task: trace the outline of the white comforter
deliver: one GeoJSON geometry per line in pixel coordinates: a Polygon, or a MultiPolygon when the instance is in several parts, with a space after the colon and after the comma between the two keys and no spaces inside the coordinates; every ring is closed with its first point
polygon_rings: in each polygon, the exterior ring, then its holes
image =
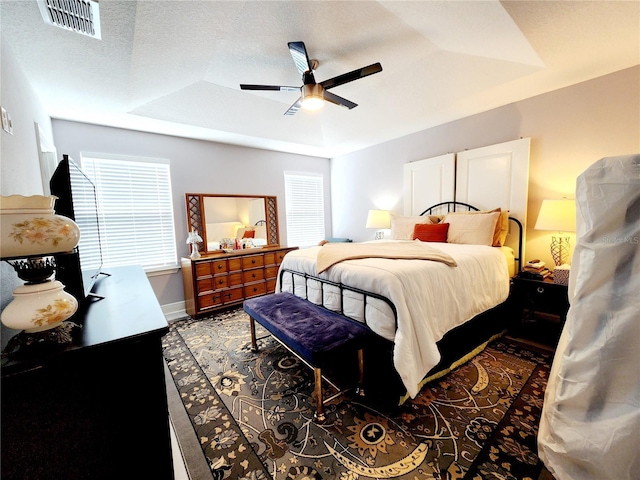
{"type": "MultiPolygon", "coordinates": [[[[281,267],[331,280],[385,296],[396,305],[399,326],[396,330],[390,309],[381,301],[367,302],[366,322],[374,332],[394,342],[394,364],[410,396],[415,397],[419,390],[419,384],[427,372],[439,362],[440,356],[436,344],[448,331],[506,300],[509,290],[509,276],[506,258],[498,248],[486,246],[430,243],[435,247],[450,255],[458,262],[456,268],[434,261],[378,258],[348,260],[335,265],[318,276],[316,268],[316,260],[320,247],[296,250],[286,254],[281,267]]],[[[333,308],[340,304],[335,292],[325,288],[324,292],[311,286],[305,294],[301,279],[295,279],[295,294],[304,297],[308,295],[310,301],[320,304],[320,295],[324,295],[326,307],[333,308]]],[[[349,294],[343,306],[345,315],[363,319],[362,304],[356,294],[349,294]]],[[[285,275],[276,290],[292,292],[291,275],[285,275]]],[[[413,242],[396,241],[399,249],[405,244],[413,242]]]]}

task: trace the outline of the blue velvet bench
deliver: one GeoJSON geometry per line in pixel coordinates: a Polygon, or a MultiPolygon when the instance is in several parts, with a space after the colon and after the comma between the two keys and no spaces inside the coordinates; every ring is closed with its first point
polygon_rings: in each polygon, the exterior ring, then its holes
{"type": "Polygon", "coordinates": [[[281,343],[314,370],[316,405],[315,419],[320,423],[325,422],[324,405],[345,392],[341,391],[323,401],[322,393],[322,365],[332,356],[345,349],[358,350],[359,383],[357,392],[363,396],[362,384],[364,371],[363,350],[367,337],[371,334],[369,328],[362,324],[304,300],[288,292],[282,292],[244,300],[244,309],[250,316],[252,351],[258,351],[255,327],[256,320],[281,343]]]}

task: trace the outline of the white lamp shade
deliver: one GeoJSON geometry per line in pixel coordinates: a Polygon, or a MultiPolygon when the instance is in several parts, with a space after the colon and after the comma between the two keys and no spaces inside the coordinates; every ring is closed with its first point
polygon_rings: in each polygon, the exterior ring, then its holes
{"type": "Polygon", "coordinates": [[[186,242],[188,244],[190,244],[200,243],[204,240],[202,238],[194,228],[192,231],[188,233],[188,236],[186,242]]]}
{"type": "Polygon", "coordinates": [[[54,213],[54,204],[57,197],[36,195],[30,196],[13,195],[0,197],[0,258],[14,258],[44,255],[72,251],[80,239],[80,230],[76,223],[69,218],[54,213]]]}
{"type": "Polygon", "coordinates": [[[576,212],[575,201],[572,199],[563,199],[559,200],[543,200],[543,202],[534,228],[537,230],[544,230],[562,232],[572,232],[576,230],[576,212]]]}
{"type": "Polygon", "coordinates": [[[366,228],[389,229],[391,225],[390,219],[390,215],[389,211],[383,210],[369,210],[366,223],[366,228]]]}

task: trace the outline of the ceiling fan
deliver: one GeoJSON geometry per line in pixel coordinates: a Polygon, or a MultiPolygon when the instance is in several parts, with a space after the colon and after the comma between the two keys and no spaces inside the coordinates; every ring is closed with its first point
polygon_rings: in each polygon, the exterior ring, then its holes
{"type": "Polygon", "coordinates": [[[382,71],[381,63],[377,63],[337,76],[316,84],[313,72],[319,65],[318,60],[310,60],[303,42],[289,42],[288,46],[294,62],[302,78],[303,83],[302,87],[243,84],[239,85],[242,90],[296,91],[302,92],[300,98],[286,111],[284,115],[294,115],[301,107],[310,110],[316,110],[322,107],[325,101],[351,109],[358,105],[327,90],[335,87],[382,71]]]}

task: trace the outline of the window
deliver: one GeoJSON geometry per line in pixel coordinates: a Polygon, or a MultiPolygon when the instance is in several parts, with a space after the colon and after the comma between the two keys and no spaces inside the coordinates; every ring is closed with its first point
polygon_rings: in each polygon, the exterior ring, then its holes
{"type": "Polygon", "coordinates": [[[323,179],[322,175],[290,173],[285,172],[285,191],[287,234],[287,245],[305,247],[316,245],[325,237],[324,219],[323,179]]]}
{"type": "Polygon", "coordinates": [[[176,250],[170,176],[170,168],[168,160],[85,153],[81,155],[81,163],[83,171],[95,184],[98,201],[100,234],[104,266],[142,265],[147,271],[177,266],[177,254],[176,250]]]}

